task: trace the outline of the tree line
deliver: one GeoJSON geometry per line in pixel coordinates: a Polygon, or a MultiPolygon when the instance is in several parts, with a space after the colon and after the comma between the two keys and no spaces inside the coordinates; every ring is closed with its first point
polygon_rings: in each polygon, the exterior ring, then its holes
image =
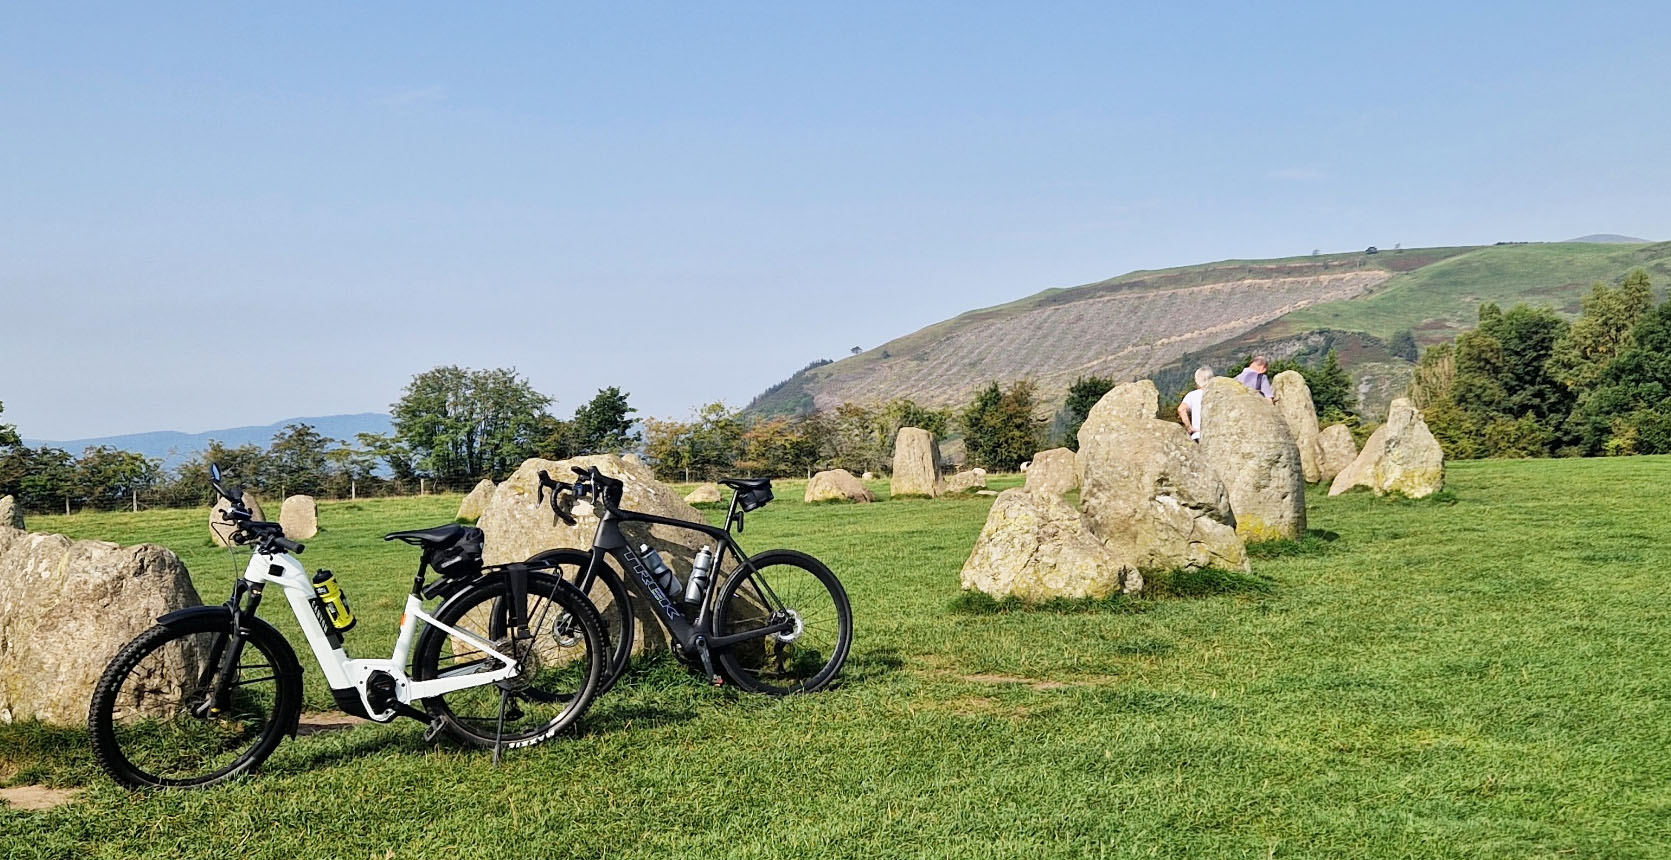
{"type": "Polygon", "coordinates": [[[1617,287],[1597,281],[1583,300],[1581,315],[1570,323],[1546,308],[1518,305],[1505,312],[1493,302],[1480,305],[1477,326],[1449,343],[1431,348],[1421,357],[1409,392],[1448,457],[1462,459],[1671,453],[1671,302],[1656,303],[1647,271],[1635,268],[1617,287]]]}

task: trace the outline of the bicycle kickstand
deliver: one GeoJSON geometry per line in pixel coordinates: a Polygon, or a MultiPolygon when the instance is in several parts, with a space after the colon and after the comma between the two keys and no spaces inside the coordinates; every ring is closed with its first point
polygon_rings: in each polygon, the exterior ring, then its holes
{"type": "Polygon", "coordinates": [[[501,700],[498,715],[492,761],[493,766],[497,768],[500,762],[503,745],[503,727],[509,696],[509,690],[501,689],[501,700]]]}

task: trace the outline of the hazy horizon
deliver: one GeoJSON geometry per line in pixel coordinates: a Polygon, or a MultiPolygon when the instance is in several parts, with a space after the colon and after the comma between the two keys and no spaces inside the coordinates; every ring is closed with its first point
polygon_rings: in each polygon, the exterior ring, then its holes
{"type": "Polygon", "coordinates": [[[261,426],[288,416],[386,412],[410,377],[438,364],[517,368],[566,415],[603,386],[620,386],[644,416],[675,417],[716,398],[737,405],[816,358],[836,359],[965,311],[1142,269],[1365,248],[1554,241],[1595,233],[1671,238],[1671,164],[1662,154],[1671,118],[1651,108],[1671,87],[1657,44],[1671,10],[1642,2],[1567,8],[1540,3],[1488,8],[1418,3],[1387,9],[1221,5],[1125,10],[1097,4],[701,8],[672,4],[600,9],[286,6],[11,7],[0,12],[0,102],[14,131],[0,143],[0,336],[18,370],[0,390],[3,417],[30,438],[69,440],[153,431],[261,426]]]}

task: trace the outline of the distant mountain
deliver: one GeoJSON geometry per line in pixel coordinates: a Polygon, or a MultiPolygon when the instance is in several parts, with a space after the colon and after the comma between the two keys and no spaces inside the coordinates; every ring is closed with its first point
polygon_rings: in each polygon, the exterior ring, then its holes
{"type": "Polygon", "coordinates": [[[1474,325],[1481,302],[1541,304],[1571,318],[1593,281],[1617,282],[1632,267],[1645,267],[1661,295],[1671,281],[1671,243],[1617,243],[1589,237],[1580,242],[1384,250],[1266,260],[1230,260],[1165,270],[1135,272],[1098,283],[1044,291],[1007,304],[967,312],[838,361],[813,363],[755,398],[746,411],[759,416],[829,409],[843,403],[875,404],[903,396],[933,407],[962,406],[987,383],[1031,379],[1046,406],[1058,406],[1075,377],[1098,375],[1121,381],[1154,377],[1168,392],[1184,387],[1194,368],[1204,362],[1223,372],[1250,353],[1311,359],[1334,348],[1357,381],[1365,413],[1375,417],[1408,382],[1413,364],[1386,349],[1395,333],[1409,329],[1422,347],[1447,341],[1474,325]]]}
{"type": "Polygon", "coordinates": [[[78,455],[87,447],[108,446],[136,452],[162,460],[166,469],[177,466],[208,447],[211,439],[230,446],[249,444],[268,446],[275,435],[291,424],[310,424],[323,436],[352,442],[358,433],[387,433],[393,431],[390,416],[380,413],[354,414],[291,418],[267,425],[230,428],[193,433],[174,431],[159,431],[64,441],[25,439],[25,444],[36,447],[45,446],[59,448],[78,455]]]}
{"type": "Polygon", "coordinates": [[[1620,244],[1647,244],[1650,240],[1641,239],[1617,234],[1592,234],[1565,241],[1572,243],[1620,244]]]}

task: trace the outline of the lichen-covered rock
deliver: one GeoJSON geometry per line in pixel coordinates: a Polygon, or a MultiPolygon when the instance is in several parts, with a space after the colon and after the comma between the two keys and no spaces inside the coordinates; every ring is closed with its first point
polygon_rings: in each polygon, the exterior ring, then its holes
{"type": "Polygon", "coordinates": [[[1313,484],[1320,480],[1320,466],[1319,423],[1309,385],[1301,374],[1290,369],[1277,374],[1271,381],[1277,407],[1299,452],[1303,476],[1306,483],[1313,484]]]}
{"type": "MultiPolygon", "coordinates": [[[[209,524],[211,536],[218,546],[231,546],[230,539],[236,528],[223,519],[223,513],[231,508],[231,504],[222,498],[218,498],[209,515],[209,524]]],[[[258,498],[252,492],[244,491],[241,497],[244,504],[256,521],[265,521],[265,515],[258,498]]]]}
{"type": "Polygon", "coordinates": [[[1357,445],[1349,427],[1343,424],[1335,424],[1323,429],[1318,436],[1319,457],[1318,462],[1320,482],[1331,482],[1338,474],[1346,469],[1358,455],[1357,445]]]}
{"type": "Polygon", "coordinates": [[[718,484],[710,482],[701,484],[685,497],[685,501],[690,504],[710,504],[717,503],[723,500],[724,496],[718,484]]]}
{"type": "Polygon", "coordinates": [[[829,502],[834,501],[868,503],[876,501],[874,493],[859,479],[843,468],[816,473],[807,483],[804,498],[805,503],[829,502]]]}
{"type": "Polygon", "coordinates": [[[1082,508],[1091,530],[1114,551],[1144,571],[1162,571],[1180,568],[1246,569],[1248,565],[1243,541],[1238,537],[1226,489],[1207,464],[1198,444],[1190,440],[1181,425],[1152,418],[1110,418],[1092,435],[1081,434],[1081,447],[1076,458],[1082,508]]]}
{"type": "Polygon", "coordinates": [[[310,495],[292,495],[283,500],[279,522],[286,536],[296,540],[309,540],[318,534],[318,516],[316,499],[310,495]]]}
{"type": "Polygon", "coordinates": [[[1420,498],[1442,490],[1444,482],[1444,463],[1442,450],[1425,423],[1420,413],[1407,398],[1397,398],[1390,405],[1387,422],[1373,433],[1352,463],[1334,478],[1329,495],[1337,495],[1357,486],[1368,486],[1378,495],[1396,492],[1412,498],[1420,498]]]}
{"type": "Polygon", "coordinates": [[[22,508],[11,495],[0,496],[0,528],[9,527],[21,530],[25,529],[24,518],[22,508]]]}
{"type": "Polygon", "coordinates": [[[945,493],[966,493],[986,488],[986,472],[979,467],[972,470],[957,473],[945,480],[945,493]]]}
{"type": "Polygon", "coordinates": [[[1059,497],[1013,488],[998,494],[974,549],[961,570],[962,588],[977,590],[997,598],[1013,596],[1031,602],[1060,598],[1103,598],[1116,593],[1140,592],[1144,580],[1136,566],[1109,548],[1089,530],[1081,514],[1059,497]]]}
{"type": "MultiPolygon", "coordinates": [[[[484,560],[490,564],[523,560],[548,549],[563,548],[589,549],[599,520],[589,504],[577,503],[572,511],[577,524],[570,526],[558,519],[548,505],[538,504],[538,473],[542,469],[564,481],[572,477],[571,466],[598,467],[603,474],[624,481],[622,508],[680,520],[706,522],[699,511],[684,501],[675,489],[657,480],[650,468],[635,460],[602,453],[559,461],[529,459],[498,486],[477,524],[485,533],[484,560]]],[[[655,547],[683,581],[688,574],[697,551],[712,540],[697,532],[659,525],[627,524],[621,528],[635,549],[643,542],[655,547]]],[[[635,596],[635,649],[665,650],[666,634],[644,605],[631,576],[622,576],[635,596]]],[[[614,611],[607,590],[598,587],[590,595],[606,618],[614,611]]]]}
{"type": "Polygon", "coordinates": [[[478,520],[482,515],[488,503],[495,492],[496,486],[491,479],[483,478],[473,488],[461,502],[457,515],[457,519],[472,522],[478,520]]]}
{"type": "Polygon", "coordinates": [[[1221,377],[1208,382],[1203,399],[1203,434],[1201,446],[1207,462],[1225,486],[1235,518],[1238,533],[1245,540],[1297,539],[1305,532],[1305,483],[1298,449],[1275,405],[1240,383],[1221,377]]]}
{"type": "Polygon", "coordinates": [[[92,691],[106,665],[123,645],[154,624],[159,615],[201,603],[185,567],[173,552],[155,545],[124,547],[115,544],[0,528],[0,723],[34,719],[62,725],[84,725],[92,691]]]}
{"type": "Polygon", "coordinates": [[[1059,497],[1078,487],[1074,452],[1066,447],[1052,449],[1035,454],[1026,473],[1024,488],[1030,492],[1059,497]]]}
{"type": "Polygon", "coordinates": [[[932,433],[921,428],[903,427],[897,433],[890,493],[893,497],[909,496],[937,497],[946,491],[945,483],[940,474],[941,459],[937,441],[932,433]]]}
{"type": "Polygon", "coordinates": [[[1152,381],[1144,379],[1118,385],[1106,393],[1090,410],[1078,433],[1078,440],[1081,451],[1089,443],[1095,446],[1097,437],[1113,420],[1139,420],[1156,419],[1159,408],[1159,394],[1152,381]]]}

